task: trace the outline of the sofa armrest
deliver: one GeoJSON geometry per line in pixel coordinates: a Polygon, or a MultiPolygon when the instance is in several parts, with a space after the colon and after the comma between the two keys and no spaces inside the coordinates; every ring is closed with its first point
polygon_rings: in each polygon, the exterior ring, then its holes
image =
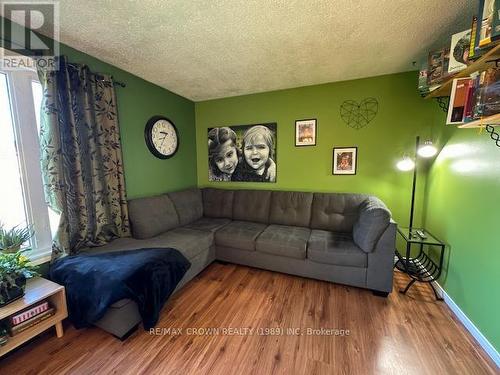
{"type": "Polygon", "coordinates": [[[393,275],[394,259],[396,244],[396,232],[397,224],[391,218],[389,226],[385,230],[376,245],[374,250],[368,254],[367,281],[366,279],[367,288],[378,291],[391,293],[393,284],[393,275]]]}
{"type": "Polygon", "coordinates": [[[361,204],[359,208],[359,216],[353,227],[353,239],[357,246],[365,252],[369,253],[373,251],[390,222],[391,218],[391,213],[384,203],[379,199],[369,195],[361,204]]]}

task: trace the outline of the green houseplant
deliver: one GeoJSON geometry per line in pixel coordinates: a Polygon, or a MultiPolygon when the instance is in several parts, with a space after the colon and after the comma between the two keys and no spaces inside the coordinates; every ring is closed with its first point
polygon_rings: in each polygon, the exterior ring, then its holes
{"type": "Polygon", "coordinates": [[[39,275],[37,271],[38,267],[31,264],[29,258],[23,254],[27,251],[25,250],[14,253],[0,253],[0,307],[9,303],[23,296],[27,279],[39,275]]]}
{"type": "Polygon", "coordinates": [[[15,227],[9,230],[4,229],[4,226],[0,224],[0,307],[5,305],[23,296],[26,284],[26,279],[33,277],[38,276],[37,267],[31,264],[29,258],[24,254],[32,249],[26,249],[20,250],[21,245],[30,239],[34,234],[31,228],[19,228],[15,227]]]}
{"type": "Polygon", "coordinates": [[[4,253],[14,253],[20,250],[21,246],[31,238],[35,234],[30,226],[26,227],[22,227],[16,226],[8,230],[4,228],[4,224],[0,223],[0,250],[4,253]]]}

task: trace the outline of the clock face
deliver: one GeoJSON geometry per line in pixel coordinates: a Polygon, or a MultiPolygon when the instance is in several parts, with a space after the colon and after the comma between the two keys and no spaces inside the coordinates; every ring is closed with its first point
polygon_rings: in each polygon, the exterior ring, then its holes
{"type": "Polygon", "coordinates": [[[169,158],[175,154],[178,148],[178,137],[176,127],[171,121],[166,118],[158,116],[155,116],[148,121],[145,130],[145,135],[146,143],[151,152],[157,157],[163,159],[169,158]]]}

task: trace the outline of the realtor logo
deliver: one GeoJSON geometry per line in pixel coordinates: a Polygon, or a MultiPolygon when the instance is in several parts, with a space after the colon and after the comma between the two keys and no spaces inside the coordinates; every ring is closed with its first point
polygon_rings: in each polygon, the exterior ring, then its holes
{"type": "Polygon", "coordinates": [[[38,66],[53,70],[58,68],[55,57],[59,55],[59,3],[52,1],[43,2],[33,1],[2,1],[2,11],[1,26],[2,36],[0,54],[0,67],[6,70],[13,70],[21,68],[34,68],[38,66]]]}

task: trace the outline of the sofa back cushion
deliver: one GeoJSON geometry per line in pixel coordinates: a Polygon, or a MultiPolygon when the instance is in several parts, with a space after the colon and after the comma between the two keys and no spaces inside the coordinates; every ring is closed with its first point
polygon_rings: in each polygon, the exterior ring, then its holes
{"type": "Polygon", "coordinates": [[[205,188],[202,190],[203,204],[203,215],[207,217],[218,218],[227,218],[231,219],[232,217],[233,201],[234,191],[230,190],[217,189],[211,188],[205,188]]]}
{"type": "Polygon", "coordinates": [[[334,232],[343,232],[352,233],[353,227],[358,218],[360,205],[366,199],[367,195],[340,193],[314,193],[311,217],[311,229],[317,229],[326,230],[334,232]]]}
{"type": "Polygon", "coordinates": [[[172,201],[178,214],[179,220],[180,225],[185,225],[194,221],[202,217],[203,213],[203,208],[201,191],[195,187],[191,189],[183,190],[181,191],[168,193],[168,195],[172,201]]]}
{"type": "Polygon", "coordinates": [[[367,253],[373,251],[381,236],[390,223],[391,213],[382,201],[375,197],[368,197],[360,204],[359,214],[359,218],[354,225],[353,230],[353,240],[361,249],[367,253]]]}
{"type": "Polygon", "coordinates": [[[267,224],[269,221],[269,212],[271,197],[271,191],[259,190],[237,190],[234,192],[233,209],[233,219],[236,220],[258,222],[267,224]]]}
{"type": "Polygon", "coordinates": [[[128,202],[129,217],[132,229],[133,237],[139,239],[147,239],[179,226],[179,220],[177,212],[170,198],[166,194],[164,195],[135,199],[133,199],[128,202]]]}
{"type": "Polygon", "coordinates": [[[269,221],[270,224],[275,224],[291,226],[309,227],[311,215],[311,209],[313,197],[313,193],[295,192],[289,192],[273,191],[271,197],[269,221]]]}

